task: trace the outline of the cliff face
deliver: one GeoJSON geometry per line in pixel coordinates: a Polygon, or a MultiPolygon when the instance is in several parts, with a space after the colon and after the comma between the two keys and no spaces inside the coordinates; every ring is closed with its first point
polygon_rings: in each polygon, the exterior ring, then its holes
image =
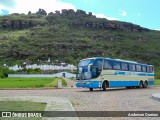
{"type": "Polygon", "coordinates": [[[5,28],[20,29],[33,27],[38,25],[43,26],[47,24],[49,22],[54,22],[54,17],[58,16],[57,15],[61,16],[72,17],[73,19],[69,21],[68,25],[74,27],[82,27],[94,29],[106,29],[113,30],[130,31],[149,31],[149,29],[140,27],[141,26],[137,25],[131,23],[115,21],[110,21],[106,19],[102,19],[98,21],[95,20],[99,18],[94,17],[90,11],[88,14],[85,11],[81,10],[77,10],[76,12],[72,9],[66,10],[68,9],[64,9],[60,12],[61,11],[55,11],[55,13],[51,12],[47,15],[46,11],[42,9],[38,9],[40,10],[34,14],[32,14],[30,10],[28,13],[28,17],[23,14],[17,14],[19,13],[12,14],[16,19],[11,18],[11,15],[9,18],[5,17],[1,19],[0,26],[1,28],[5,28]],[[82,19],[82,21],[78,20],[74,20],[74,16],[75,18],[79,17],[86,18],[88,17],[90,19],[82,19]],[[40,19],[43,14],[46,21],[39,21],[35,19],[40,19]],[[19,17],[22,16],[26,16],[24,17],[28,19],[21,18],[19,17]],[[17,15],[17,19],[16,17],[17,15]]]}
{"type": "Polygon", "coordinates": [[[35,13],[31,13],[31,11],[28,12],[28,15],[22,14],[13,14],[5,16],[0,16],[0,65],[5,63],[10,64],[21,64],[25,61],[28,60],[33,63],[37,63],[37,61],[45,61],[50,57],[52,61],[58,60],[64,62],[72,63],[76,64],[79,60],[84,58],[89,57],[99,56],[123,59],[134,60],[147,63],[153,64],[159,67],[158,62],[156,61],[160,60],[160,47],[159,49],[160,41],[159,43],[160,36],[159,32],[150,30],[131,23],[116,21],[110,21],[106,19],[96,18],[91,12],[87,13],[83,10],[79,10],[75,11],[71,9],[68,10],[64,9],[60,12],[60,11],[51,12],[47,15],[46,10],[40,9],[35,13]]]}

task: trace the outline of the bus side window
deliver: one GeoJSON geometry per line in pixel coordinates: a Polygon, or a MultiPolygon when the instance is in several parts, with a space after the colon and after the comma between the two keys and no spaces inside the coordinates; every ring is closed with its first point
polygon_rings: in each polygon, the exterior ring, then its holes
{"type": "Polygon", "coordinates": [[[126,63],[121,63],[122,70],[123,70],[127,71],[128,69],[128,64],[126,63]]]}
{"type": "Polygon", "coordinates": [[[148,73],[152,73],[153,71],[153,67],[151,66],[147,66],[147,71],[148,73]]]}
{"type": "Polygon", "coordinates": [[[97,66],[99,71],[103,70],[102,69],[102,60],[101,59],[97,59],[94,64],[96,66],[97,66]]]}
{"type": "Polygon", "coordinates": [[[132,71],[136,71],[136,69],[135,64],[129,64],[129,70],[132,71]]]}
{"type": "Polygon", "coordinates": [[[141,65],[136,65],[136,71],[141,72],[142,70],[141,65]]]}
{"type": "Polygon", "coordinates": [[[150,66],[147,66],[147,72],[150,73],[150,66]]]}
{"type": "Polygon", "coordinates": [[[150,68],[152,73],[154,70],[152,66],[150,66],[152,67],[150,68]]]}
{"type": "Polygon", "coordinates": [[[107,69],[112,69],[112,61],[106,60],[104,60],[104,64],[103,68],[104,70],[107,69]]]}
{"type": "Polygon", "coordinates": [[[142,66],[142,71],[145,72],[146,72],[146,66],[142,66]]]}
{"type": "Polygon", "coordinates": [[[114,61],[113,62],[113,69],[118,70],[120,70],[121,69],[120,62],[114,61]]]}

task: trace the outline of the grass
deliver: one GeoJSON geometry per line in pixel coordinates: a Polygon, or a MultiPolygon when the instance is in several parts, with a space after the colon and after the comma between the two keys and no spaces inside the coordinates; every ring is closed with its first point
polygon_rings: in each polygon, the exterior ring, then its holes
{"type": "Polygon", "coordinates": [[[36,102],[24,101],[0,101],[0,107],[1,105],[0,110],[1,111],[44,111],[47,103],[36,102]]]}
{"type": "Polygon", "coordinates": [[[72,77],[69,79],[75,81],[77,79],[74,77],[72,77]]]}
{"type": "Polygon", "coordinates": [[[160,85],[160,79],[155,79],[155,85],[160,85]]]}
{"type": "MultiPolygon", "coordinates": [[[[4,79],[0,79],[0,88],[38,88],[49,87],[53,87],[58,85],[58,81],[60,80],[64,80],[61,78],[2,78],[4,79]]],[[[62,81],[62,85],[64,85],[63,83],[62,81]]]]}
{"type": "MultiPolygon", "coordinates": [[[[23,111],[21,112],[26,111],[45,111],[45,106],[46,108],[47,103],[36,102],[24,101],[0,101],[0,111],[14,111],[12,112],[19,111],[23,111]]],[[[1,118],[1,120],[41,120],[41,119],[40,117],[34,118],[26,118],[17,117],[13,118],[1,118]]]]}
{"type": "Polygon", "coordinates": [[[65,85],[63,86],[67,85],[67,82],[62,78],[57,78],[52,82],[50,83],[45,85],[45,87],[53,87],[58,86],[58,81],[61,80],[62,81],[62,85],[65,85]]]}

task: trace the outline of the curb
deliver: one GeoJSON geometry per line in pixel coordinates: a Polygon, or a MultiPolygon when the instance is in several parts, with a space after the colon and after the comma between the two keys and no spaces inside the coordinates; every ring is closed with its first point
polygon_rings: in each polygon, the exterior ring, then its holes
{"type": "Polygon", "coordinates": [[[62,88],[54,87],[50,88],[52,87],[48,88],[0,88],[0,90],[49,90],[60,89],[73,88],[78,88],[76,87],[60,87],[62,88]]]}
{"type": "Polygon", "coordinates": [[[155,93],[157,94],[152,94],[152,97],[160,99],[160,93],[155,93]]]}

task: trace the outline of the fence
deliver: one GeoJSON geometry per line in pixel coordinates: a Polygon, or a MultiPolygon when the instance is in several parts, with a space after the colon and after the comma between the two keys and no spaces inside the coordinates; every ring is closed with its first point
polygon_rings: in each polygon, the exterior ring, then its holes
{"type": "Polygon", "coordinates": [[[67,78],[76,77],[76,74],[74,74],[66,72],[59,72],[61,73],[51,74],[9,74],[8,77],[15,77],[28,78],[36,78],[41,77],[39,78],[46,77],[44,78],[58,77],[66,77],[67,78]]]}

